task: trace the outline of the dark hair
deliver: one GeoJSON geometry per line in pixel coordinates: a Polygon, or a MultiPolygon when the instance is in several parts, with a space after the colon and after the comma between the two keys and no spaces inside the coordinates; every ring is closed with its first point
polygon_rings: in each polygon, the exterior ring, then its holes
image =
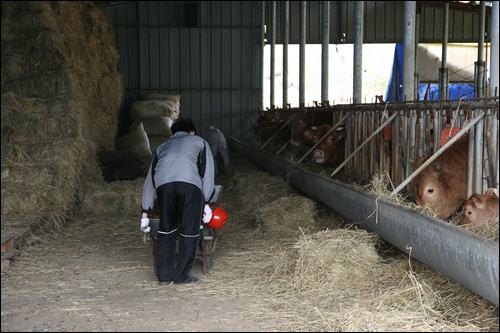
{"type": "Polygon", "coordinates": [[[179,118],[171,127],[171,131],[173,135],[177,132],[182,131],[190,133],[192,131],[197,132],[193,121],[189,118],[179,118]]]}

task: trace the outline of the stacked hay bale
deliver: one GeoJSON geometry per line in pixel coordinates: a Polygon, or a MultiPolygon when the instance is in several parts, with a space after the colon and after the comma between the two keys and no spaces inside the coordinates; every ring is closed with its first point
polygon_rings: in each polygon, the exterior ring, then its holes
{"type": "Polygon", "coordinates": [[[129,181],[118,181],[106,182],[103,184],[87,184],[86,189],[80,204],[80,213],[82,216],[103,217],[111,218],[118,217],[132,217],[139,218],[141,211],[142,190],[144,182],[144,178],[139,178],[129,181]]]}
{"type": "Polygon", "coordinates": [[[83,189],[83,182],[103,183],[101,171],[96,153],[101,150],[114,150],[118,124],[118,114],[123,96],[123,82],[117,66],[119,57],[115,44],[112,27],[106,16],[91,2],[60,2],[38,1],[34,2],[2,1],[2,86],[1,90],[2,198],[2,217],[42,217],[50,223],[57,226],[76,211],[83,189]]]}
{"type": "Polygon", "coordinates": [[[132,153],[146,165],[149,166],[153,154],[159,145],[161,144],[172,135],[170,127],[179,117],[180,113],[180,95],[158,94],[147,94],[140,99],[132,103],[129,115],[133,121],[129,128],[129,132],[117,140],[117,150],[127,150],[132,153]]]}

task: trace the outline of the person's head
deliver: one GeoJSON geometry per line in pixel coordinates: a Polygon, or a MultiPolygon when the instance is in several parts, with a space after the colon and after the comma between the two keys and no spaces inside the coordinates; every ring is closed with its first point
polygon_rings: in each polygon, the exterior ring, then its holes
{"type": "Polygon", "coordinates": [[[180,131],[183,131],[189,133],[194,132],[195,135],[197,133],[196,128],[192,119],[188,118],[180,118],[171,126],[171,130],[172,134],[174,134],[180,131]]]}

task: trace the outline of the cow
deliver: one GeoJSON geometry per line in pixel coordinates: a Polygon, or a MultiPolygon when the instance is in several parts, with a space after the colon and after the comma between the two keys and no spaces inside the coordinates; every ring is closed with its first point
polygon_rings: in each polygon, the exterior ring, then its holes
{"type": "Polygon", "coordinates": [[[257,123],[253,127],[253,129],[258,138],[258,141],[260,145],[267,143],[264,149],[270,152],[275,153],[290,140],[291,136],[291,130],[289,126],[283,126],[287,123],[285,121],[279,118],[267,115],[262,115],[257,119],[257,123]],[[269,138],[271,140],[268,144],[269,138]]]}
{"type": "Polygon", "coordinates": [[[464,209],[463,217],[460,223],[461,227],[475,227],[483,225],[499,217],[499,198],[498,189],[494,188],[488,188],[484,194],[474,193],[468,198],[464,209]]]}
{"type": "Polygon", "coordinates": [[[211,125],[205,126],[204,132],[202,136],[209,144],[214,158],[215,172],[215,176],[224,175],[227,171],[229,166],[230,160],[226,139],[223,133],[217,128],[211,125]]]}
{"type": "Polygon", "coordinates": [[[319,125],[324,124],[333,124],[333,114],[327,111],[311,110],[305,110],[299,118],[296,125],[292,130],[291,139],[291,143],[293,146],[306,145],[312,146],[314,143],[314,132],[319,125]]]}
{"type": "Polygon", "coordinates": [[[346,133],[344,127],[338,127],[330,133],[322,140],[321,140],[326,133],[332,129],[333,125],[327,124],[318,125],[314,135],[314,141],[321,141],[314,150],[313,153],[313,158],[316,164],[332,164],[334,167],[339,165],[345,160],[345,145],[346,133]]]}
{"type": "MultiPolygon", "coordinates": [[[[413,193],[415,197],[416,204],[421,208],[427,206],[434,212],[439,219],[445,220],[458,211],[467,198],[468,146],[468,140],[464,139],[456,142],[440,155],[417,175],[413,181],[413,193]]],[[[427,161],[428,156],[422,156],[417,158],[414,164],[415,170],[427,161]]]]}

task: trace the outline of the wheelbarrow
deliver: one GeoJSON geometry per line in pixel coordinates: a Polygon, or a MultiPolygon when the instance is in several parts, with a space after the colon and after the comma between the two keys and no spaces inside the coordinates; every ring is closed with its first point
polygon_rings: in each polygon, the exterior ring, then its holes
{"type": "MultiPolygon", "coordinates": [[[[216,248],[217,238],[217,234],[214,228],[210,228],[202,223],[200,227],[200,235],[196,257],[202,259],[203,267],[203,273],[206,274],[208,269],[212,268],[213,260],[213,256],[216,248]]],[[[151,229],[149,234],[151,241],[152,252],[153,254],[154,268],[155,276],[157,273],[157,249],[156,245],[157,243],[156,239],[159,227],[159,218],[150,218],[150,222],[149,225],[151,229]]],[[[214,197],[210,203],[211,208],[215,209],[220,202],[222,195],[223,185],[215,185],[215,193],[214,197]]]]}

